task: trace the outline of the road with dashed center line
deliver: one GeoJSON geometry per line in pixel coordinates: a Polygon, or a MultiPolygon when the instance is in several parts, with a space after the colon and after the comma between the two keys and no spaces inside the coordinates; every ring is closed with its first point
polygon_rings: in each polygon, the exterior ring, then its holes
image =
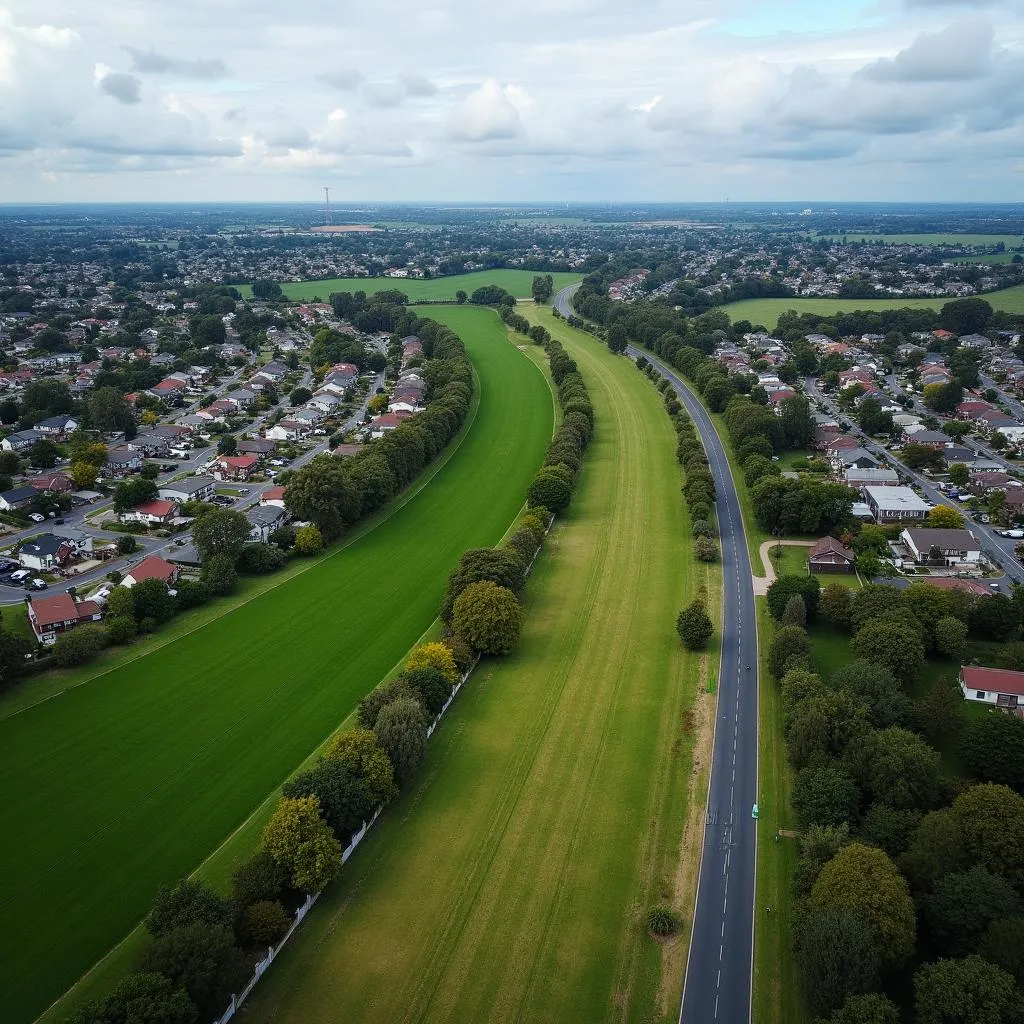
{"type": "MultiPolygon", "coordinates": [[[[695,424],[707,452],[715,483],[723,568],[724,598],[719,675],[717,682],[717,715],[698,891],[679,1018],[681,1024],[706,1024],[713,1021],[740,1024],[751,1019],[756,853],[756,823],[751,811],[757,800],[758,745],[758,660],[756,620],[752,574],[739,500],[723,444],[707,411],[678,375],[651,353],[630,347],[630,356],[644,355],[667,378],[695,424]]],[[[570,300],[578,285],[565,288],[555,296],[555,307],[564,318],[574,315],[570,300]]]]}

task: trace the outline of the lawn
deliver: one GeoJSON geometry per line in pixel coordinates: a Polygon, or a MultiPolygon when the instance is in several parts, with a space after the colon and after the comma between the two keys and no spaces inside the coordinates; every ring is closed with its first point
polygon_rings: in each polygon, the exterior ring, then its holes
{"type": "MultiPolygon", "coordinates": [[[[841,299],[831,298],[779,298],[743,300],[720,307],[730,316],[732,321],[745,320],[774,329],[780,314],[790,310],[827,316],[831,316],[841,312],[868,311],[877,311],[908,308],[930,308],[938,310],[949,300],[944,298],[841,299]]],[[[1024,284],[981,295],[995,309],[1015,313],[1024,313],[1024,284]]]]}
{"type": "Polygon", "coordinates": [[[630,364],[541,311],[530,314],[564,341],[588,382],[598,422],[571,512],[558,523],[528,586],[523,642],[511,657],[481,665],[434,741],[419,785],[393,808],[253,995],[245,1010],[251,1022],[444,1020],[448,1021],[676,1020],[686,942],[657,945],[646,936],[643,914],[654,902],[671,901],[688,913],[692,907],[696,860],[680,873],[679,855],[691,779],[698,785],[697,822],[702,822],[706,774],[693,771],[691,754],[702,720],[709,739],[710,703],[703,691],[706,658],[682,654],[674,630],[675,614],[699,580],[709,577],[716,597],[718,571],[694,565],[679,490],[674,431],[653,388],[630,364]]]}
{"type": "MultiPolygon", "coordinates": [[[[309,301],[317,297],[327,302],[331,293],[345,291],[354,292],[360,290],[370,294],[383,290],[397,289],[403,292],[413,301],[455,300],[457,290],[465,290],[470,296],[475,289],[487,285],[498,285],[518,298],[529,298],[535,271],[498,269],[424,280],[387,278],[340,278],[301,282],[281,283],[286,297],[295,301],[309,301]]],[[[562,272],[551,273],[556,291],[580,279],[581,274],[562,272]]],[[[251,297],[251,286],[238,284],[239,291],[246,297],[251,297]]]]}
{"type": "Polygon", "coordinates": [[[360,697],[390,670],[435,618],[447,572],[464,548],[497,542],[516,513],[550,436],[553,419],[551,392],[536,366],[507,341],[505,329],[490,309],[430,309],[462,334],[479,373],[481,398],[478,415],[457,451],[427,487],[358,541],[264,594],[155,651],[0,722],[0,789],[8,841],[0,858],[6,884],[0,911],[6,953],[0,965],[8,1021],[30,1021],[136,924],[159,884],[189,873],[205,858],[354,707],[360,697]]]}

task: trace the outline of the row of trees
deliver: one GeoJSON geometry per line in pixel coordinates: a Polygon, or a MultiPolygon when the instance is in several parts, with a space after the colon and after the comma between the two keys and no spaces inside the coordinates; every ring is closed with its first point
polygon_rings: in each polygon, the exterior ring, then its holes
{"type": "MultiPolygon", "coordinates": [[[[925,697],[912,697],[913,678],[920,672],[926,648],[960,657],[967,634],[967,595],[919,584],[902,591],[874,585],[854,593],[838,584],[821,589],[816,578],[783,575],[768,590],[767,605],[776,625],[769,649],[769,668],[779,684],[788,758],[795,773],[792,806],[802,836],[794,883],[798,904],[792,944],[810,1009],[835,1021],[899,1021],[895,1006],[880,992],[899,985],[900,972],[921,961],[913,980],[918,1020],[927,1023],[1017,1020],[1024,964],[1017,952],[1024,929],[1024,845],[1024,799],[1010,788],[986,783],[970,786],[943,773],[934,743],[946,744],[955,723],[965,723],[956,686],[941,681],[925,697]],[[812,669],[806,624],[820,621],[852,631],[851,660],[824,679],[812,669]]],[[[971,721],[972,745],[987,745],[1007,726],[1024,731],[1024,724],[996,712],[971,721]]]]}
{"type": "Polygon", "coordinates": [[[154,1024],[192,1024],[217,1017],[250,977],[256,953],[281,940],[305,894],[321,891],[340,872],[342,851],[360,829],[410,781],[426,753],[426,725],[447,698],[460,673],[453,651],[443,643],[429,643],[413,651],[402,674],[388,687],[376,690],[359,705],[360,727],[335,735],[315,762],[289,779],[261,837],[260,847],[232,875],[230,896],[223,896],[203,883],[188,878],[159,891],[146,921],[149,939],[140,956],[136,972],[128,976],[106,998],[84,1006],[72,1019],[72,1024],[144,1020],[154,1024]]]}
{"type": "Polygon", "coordinates": [[[315,524],[326,542],[330,542],[364,516],[373,512],[411,482],[444,448],[461,427],[471,404],[473,383],[472,369],[461,340],[449,328],[430,320],[421,319],[398,305],[378,304],[387,316],[390,331],[400,335],[416,334],[423,342],[425,358],[421,368],[427,385],[426,408],[354,456],[340,460],[326,454],[319,456],[289,478],[285,501],[293,517],[315,524]]]}

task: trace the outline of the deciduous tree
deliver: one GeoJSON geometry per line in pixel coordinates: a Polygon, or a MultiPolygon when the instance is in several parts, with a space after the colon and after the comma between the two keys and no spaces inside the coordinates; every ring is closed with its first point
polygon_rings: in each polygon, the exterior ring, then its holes
{"type": "Polygon", "coordinates": [[[426,730],[429,722],[419,702],[408,698],[401,698],[386,705],[378,715],[374,730],[381,746],[394,766],[396,779],[402,787],[409,782],[422,763],[426,753],[426,730]]]}
{"type": "Polygon", "coordinates": [[[512,591],[489,580],[484,580],[467,585],[455,600],[452,619],[453,632],[476,650],[488,654],[508,654],[518,642],[523,620],[522,610],[518,600],[512,591]]]}
{"type": "Polygon", "coordinates": [[[308,893],[318,892],[333,879],[340,868],[341,846],[320,814],[319,800],[314,796],[295,799],[281,797],[263,832],[263,848],[283,867],[289,872],[290,882],[294,887],[308,893]]]}
{"type": "Polygon", "coordinates": [[[995,965],[975,955],[961,960],[942,960],[922,966],[914,976],[915,1002],[918,1024],[1017,1024],[1021,1005],[1013,977],[995,965]]]}

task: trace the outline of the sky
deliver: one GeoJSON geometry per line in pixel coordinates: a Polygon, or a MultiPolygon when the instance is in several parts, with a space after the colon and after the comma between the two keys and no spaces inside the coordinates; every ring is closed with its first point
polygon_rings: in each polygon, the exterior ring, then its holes
{"type": "Polygon", "coordinates": [[[470,0],[300,0],[271,4],[261,0],[48,0],[0,0],[0,202],[137,201],[315,201],[329,185],[334,203],[375,201],[1024,201],[1024,0],[517,0],[513,4],[470,0]]]}

